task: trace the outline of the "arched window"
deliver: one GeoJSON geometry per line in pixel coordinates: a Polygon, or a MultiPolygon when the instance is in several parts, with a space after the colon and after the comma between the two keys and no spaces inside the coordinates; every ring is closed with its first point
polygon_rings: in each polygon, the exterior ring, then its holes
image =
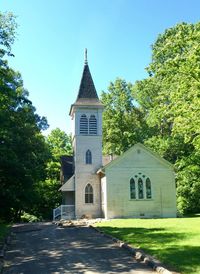
{"type": "Polygon", "coordinates": [[[147,178],[146,181],[146,197],[147,199],[151,199],[152,198],[151,189],[151,182],[149,178],[147,178]]]}
{"type": "Polygon", "coordinates": [[[85,203],[93,203],[93,188],[91,184],[87,184],[85,188],[85,203]]]}
{"type": "Polygon", "coordinates": [[[81,114],[80,121],[80,134],[87,135],[88,133],[88,119],[86,115],[84,113],[82,116],[81,114]]]}
{"type": "Polygon", "coordinates": [[[144,198],[144,194],[143,181],[140,177],[138,180],[138,197],[139,199],[143,199],[144,198]]]}
{"type": "Polygon", "coordinates": [[[92,164],[92,154],[90,150],[88,149],[86,152],[86,159],[85,160],[86,164],[92,164]]]}
{"type": "Polygon", "coordinates": [[[91,115],[89,119],[89,134],[94,135],[98,134],[97,133],[97,120],[95,116],[96,115],[91,115]]]}
{"type": "Polygon", "coordinates": [[[150,178],[148,177],[144,174],[140,172],[136,174],[130,179],[130,199],[152,199],[152,187],[150,178]]]}
{"type": "Polygon", "coordinates": [[[136,199],[136,195],[135,182],[133,178],[131,178],[130,181],[130,199],[136,199]]]}

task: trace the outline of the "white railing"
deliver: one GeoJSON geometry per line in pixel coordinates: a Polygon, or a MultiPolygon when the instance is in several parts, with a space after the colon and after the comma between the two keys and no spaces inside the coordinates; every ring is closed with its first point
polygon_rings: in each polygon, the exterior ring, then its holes
{"type": "Polygon", "coordinates": [[[75,217],[75,205],[62,205],[60,206],[55,209],[53,209],[53,220],[55,221],[57,219],[74,219],[75,217]]]}

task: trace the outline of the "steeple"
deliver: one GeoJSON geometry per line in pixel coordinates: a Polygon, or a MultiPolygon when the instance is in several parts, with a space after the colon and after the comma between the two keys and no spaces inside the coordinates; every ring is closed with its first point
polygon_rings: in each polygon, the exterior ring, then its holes
{"type": "Polygon", "coordinates": [[[89,69],[87,55],[87,49],[85,49],[85,53],[84,66],[81,80],[79,88],[78,95],[74,104],[71,105],[70,111],[69,115],[70,114],[72,117],[74,112],[77,107],[90,107],[95,106],[95,108],[103,108],[103,104],[100,101],[98,97],[94,83],[89,69]]]}
{"type": "Polygon", "coordinates": [[[78,99],[95,99],[99,100],[94,84],[89,68],[88,64],[87,55],[87,49],[85,49],[85,59],[83,72],[80,85],[78,94],[76,102],[80,100],[78,99]]]}

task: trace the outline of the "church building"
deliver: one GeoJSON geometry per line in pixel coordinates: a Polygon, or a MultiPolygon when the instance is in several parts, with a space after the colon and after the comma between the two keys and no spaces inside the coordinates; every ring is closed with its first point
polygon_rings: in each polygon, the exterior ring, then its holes
{"type": "Polygon", "coordinates": [[[91,218],[95,218],[99,217],[104,218],[147,218],[170,217],[176,217],[176,199],[175,178],[173,166],[167,161],[141,144],[137,144],[115,159],[105,165],[105,159],[108,162],[108,158],[102,156],[102,121],[103,105],[100,101],[97,94],[89,68],[86,55],[84,67],[77,98],[75,102],[71,106],[69,113],[74,124],[73,141],[74,156],[63,156],[61,160],[61,177],[62,185],[60,189],[63,198],[62,205],[54,210],[54,219],[58,217],[64,219],[81,218],[86,217],[91,218]]]}

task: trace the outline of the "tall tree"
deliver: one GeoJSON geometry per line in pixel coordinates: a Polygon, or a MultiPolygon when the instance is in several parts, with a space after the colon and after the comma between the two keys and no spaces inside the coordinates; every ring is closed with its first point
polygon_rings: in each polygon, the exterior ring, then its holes
{"type": "Polygon", "coordinates": [[[108,92],[102,92],[101,97],[102,102],[105,108],[103,115],[103,141],[104,153],[111,154],[120,154],[129,148],[129,147],[138,142],[142,142],[147,137],[148,133],[147,125],[144,120],[144,114],[139,107],[131,93],[132,89],[132,84],[128,83],[124,80],[118,78],[115,82],[111,82],[108,88],[108,92]]]}
{"type": "Polygon", "coordinates": [[[166,30],[164,34],[160,35],[155,43],[152,47],[152,61],[147,69],[149,73],[149,78],[142,81],[138,81],[133,90],[136,97],[139,103],[146,111],[146,117],[148,125],[156,127],[157,131],[154,137],[145,142],[153,148],[160,151],[163,156],[175,164],[177,173],[177,185],[179,208],[182,212],[200,211],[199,201],[200,199],[200,183],[198,174],[199,164],[200,132],[200,35],[200,23],[194,24],[181,23],[172,28],[166,30]]]}
{"type": "Polygon", "coordinates": [[[39,116],[36,112],[31,102],[28,98],[28,92],[24,89],[22,79],[20,74],[12,70],[5,59],[6,55],[11,55],[11,46],[14,40],[16,25],[12,14],[0,14],[0,126],[0,185],[1,189],[0,196],[0,218],[11,220],[15,220],[19,218],[22,210],[30,210],[34,199],[34,184],[44,177],[44,170],[46,158],[46,146],[44,138],[40,132],[47,127],[47,122],[45,118],[39,116]]]}
{"type": "Polygon", "coordinates": [[[60,178],[61,162],[61,156],[66,155],[72,155],[72,140],[71,136],[62,131],[58,127],[57,129],[52,130],[50,134],[47,136],[46,141],[49,150],[50,156],[47,162],[45,172],[46,170],[46,176],[45,180],[38,182],[37,186],[38,200],[37,206],[36,206],[34,214],[39,215],[46,219],[52,219],[52,209],[60,205],[61,201],[61,194],[58,190],[61,186],[60,178]]]}
{"type": "Polygon", "coordinates": [[[18,218],[22,210],[26,210],[31,207],[31,203],[33,196],[34,183],[44,177],[44,173],[43,170],[45,166],[46,145],[44,138],[40,132],[41,129],[45,129],[47,126],[46,119],[39,116],[35,113],[35,109],[28,98],[28,94],[23,87],[20,75],[8,68],[8,74],[10,74],[11,81],[7,80],[5,84],[1,84],[0,95],[0,122],[1,126],[0,131],[0,182],[2,190],[0,194],[0,214],[8,218],[18,218]]]}

